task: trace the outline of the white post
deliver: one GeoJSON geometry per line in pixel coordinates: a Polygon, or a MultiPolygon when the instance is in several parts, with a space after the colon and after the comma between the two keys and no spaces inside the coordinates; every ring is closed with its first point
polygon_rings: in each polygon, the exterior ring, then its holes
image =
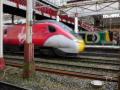
{"type": "Polygon", "coordinates": [[[33,14],[33,10],[32,5],[33,7],[32,2],[32,0],[27,0],[27,7],[26,20],[26,41],[28,44],[32,43],[32,23],[33,19],[32,21],[33,14]]]}
{"type": "Polygon", "coordinates": [[[3,0],[0,0],[0,70],[2,71],[4,69],[5,65],[3,57],[3,0]]]}
{"type": "Polygon", "coordinates": [[[3,0],[0,0],[0,58],[3,58],[3,0]]]}
{"type": "Polygon", "coordinates": [[[75,16],[75,20],[74,24],[75,24],[74,32],[77,33],[78,33],[78,13],[76,13],[75,16]]]}
{"type": "Polygon", "coordinates": [[[59,23],[60,19],[59,16],[57,14],[57,20],[59,23]]]}
{"type": "Polygon", "coordinates": [[[60,9],[59,11],[58,9],[57,16],[56,20],[59,22],[60,20],[60,16],[59,18],[60,13],[60,9]]]}
{"type": "Polygon", "coordinates": [[[33,14],[33,10],[32,5],[33,7],[32,2],[33,4],[32,0],[27,0],[27,4],[26,15],[26,42],[24,46],[24,58],[23,73],[23,77],[26,78],[34,77],[35,73],[35,69],[34,54],[34,44],[32,42],[32,23],[33,21],[32,20],[33,16],[32,18],[33,14]]]}

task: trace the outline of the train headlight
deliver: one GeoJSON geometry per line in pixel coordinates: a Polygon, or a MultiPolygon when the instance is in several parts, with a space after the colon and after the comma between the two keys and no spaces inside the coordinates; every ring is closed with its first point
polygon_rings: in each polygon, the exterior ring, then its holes
{"type": "Polygon", "coordinates": [[[79,53],[83,51],[85,46],[85,44],[83,40],[78,40],[78,51],[79,53]]]}

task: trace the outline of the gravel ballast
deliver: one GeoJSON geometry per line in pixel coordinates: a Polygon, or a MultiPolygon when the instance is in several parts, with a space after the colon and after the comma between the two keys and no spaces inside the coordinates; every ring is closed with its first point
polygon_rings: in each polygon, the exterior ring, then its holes
{"type": "MultiPolygon", "coordinates": [[[[2,81],[16,85],[22,87],[27,88],[31,88],[33,90],[117,90],[117,82],[111,82],[103,81],[103,86],[100,88],[95,88],[90,84],[92,80],[89,80],[76,78],[64,76],[62,76],[51,74],[39,72],[36,71],[36,75],[35,78],[32,78],[28,80],[27,79],[23,79],[22,76],[22,69],[17,68],[9,66],[6,66],[5,71],[4,69],[5,73],[5,76],[3,78],[0,78],[1,80],[2,81]]],[[[2,77],[2,73],[0,73],[1,77],[2,77]]]]}

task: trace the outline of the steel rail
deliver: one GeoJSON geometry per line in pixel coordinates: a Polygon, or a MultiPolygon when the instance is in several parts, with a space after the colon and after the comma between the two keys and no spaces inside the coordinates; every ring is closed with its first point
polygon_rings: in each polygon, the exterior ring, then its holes
{"type": "MultiPolygon", "coordinates": [[[[36,66],[36,71],[38,71],[50,73],[59,75],[66,76],[77,77],[82,79],[86,79],[97,80],[95,79],[99,80],[106,81],[118,82],[118,78],[117,77],[113,77],[103,76],[93,74],[89,74],[77,72],[73,72],[61,70],[53,69],[49,68],[45,68],[36,66]]],[[[5,64],[9,66],[18,67],[18,68],[22,68],[23,65],[21,64],[16,63],[6,62],[5,64]]]]}
{"type": "MultiPolygon", "coordinates": [[[[120,65],[120,61],[118,60],[111,60],[107,59],[109,60],[97,59],[92,58],[94,59],[90,58],[92,59],[88,58],[78,57],[80,58],[74,57],[76,58],[71,58],[59,59],[58,57],[58,60],[63,61],[76,62],[81,62],[88,63],[99,64],[112,65],[116,65],[116,66],[120,65]]],[[[49,58],[52,59],[54,61],[55,60],[56,62],[56,59],[54,58],[49,58]]],[[[48,59],[48,61],[49,61],[49,60],[48,59]]]]}
{"type": "MultiPolygon", "coordinates": [[[[88,58],[82,58],[81,56],[80,58],[76,57],[75,58],[73,57],[73,58],[62,58],[61,60],[60,58],[57,58],[57,60],[56,60],[56,58],[49,58],[49,59],[48,58],[43,58],[48,60],[45,60],[44,62],[39,60],[39,58],[34,58],[35,62],[37,62],[37,63],[59,64],[59,62],[58,63],[54,63],[54,61],[84,62],[83,63],[88,63],[88,64],[104,64],[104,65],[115,65],[115,66],[119,66],[120,65],[120,61],[119,60],[102,60],[102,59],[98,59],[98,60],[97,59],[91,59],[89,58],[89,59],[88,58]],[[51,59],[52,59],[53,63],[50,62],[48,62],[51,61],[51,59]],[[50,60],[49,60],[50,59],[50,60]]],[[[24,57],[20,58],[19,57],[17,58],[17,57],[14,57],[12,58],[12,57],[4,57],[5,59],[15,59],[15,60],[20,60],[23,61],[24,57]]],[[[65,65],[64,63],[63,65],[65,65]]],[[[62,64],[61,64],[62,65],[62,64]]],[[[89,67],[88,67],[89,68],[89,67]]]]}
{"type": "MultiPolygon", "coordinates": [[[[120,72],[119,71],[118,69],[109,69],[97,67],[85,66],[74,65],[61,63],[57,62],[51,62],[43,61],[35,60],[35,62],[41,64],[39,63],[45,64],[54,65],[65,66],[69,67],[78,68],[88,69],[97,70],[106,71],[110,71],[116,73],[120,72]]],[[[23,62],[23,59],[17,59],[13,58],[16,60],[22,60],[23,62]]],[[[12,60],[13,60],[13,59],[12,58],[12,60]]]]}
{"type": "Polygon", "coordinates": [[[96,70],[107,71],[111,71],[115,73],[118,73],[120,70],[116,69],[108,69],[95,67],[85,66],[73,65],[64,64],[60,63],[49,62],[45,62],[37,61],[37,63],[49,64],[50,66],[50,64],[53,65],[57,65],[70,67],[79,68],[89,69],[96,70]]]}

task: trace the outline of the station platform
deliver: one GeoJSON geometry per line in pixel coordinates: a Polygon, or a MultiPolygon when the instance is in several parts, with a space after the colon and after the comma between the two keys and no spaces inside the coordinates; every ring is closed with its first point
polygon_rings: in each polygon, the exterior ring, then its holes
{"type": "Polygon", "coordinates": [[[120,49],[120,46],[108,45],[85,45],[85,48],[100,48],[105,49],[103,48],[108,49],[120,49]]]}

